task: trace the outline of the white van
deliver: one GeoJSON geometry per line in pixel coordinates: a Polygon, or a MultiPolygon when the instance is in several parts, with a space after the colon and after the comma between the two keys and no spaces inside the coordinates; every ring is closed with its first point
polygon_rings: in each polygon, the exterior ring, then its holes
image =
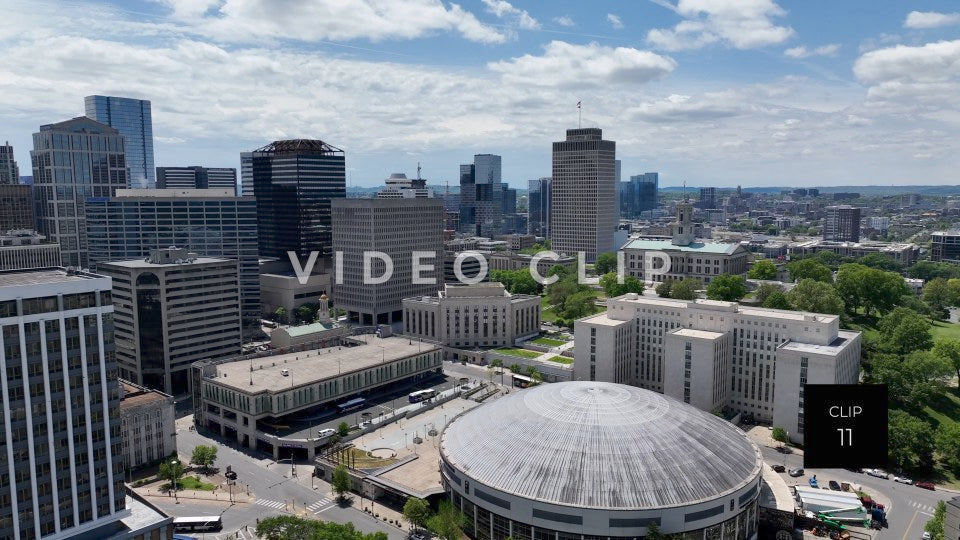
{"type": "Polygon", "coordinates": [[[318,430],[318,437],[323,438],[332,436],[336,434],[336,430],[328,428],[326,429],[322,429],[318,430]]]}

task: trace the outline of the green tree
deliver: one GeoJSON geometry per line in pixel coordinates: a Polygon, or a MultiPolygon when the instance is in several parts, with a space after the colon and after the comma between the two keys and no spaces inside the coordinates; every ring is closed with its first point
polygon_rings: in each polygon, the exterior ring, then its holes
{"type": "Polygon", "coordinates": [[[708,285],[706,290],[707,298],[712,300],[731,301],[738,301],[744,297],[748,292],[745,280],[741,275],[722,274],[713,278],[708,285]]]}
{"type": "Polygon", "coordinates": [[[215,462],[217,458],[217,452],[218,450],[216,445],[198,445],[193,450],[190,462],[191,464],[199,466],[206,472],[208,472],[215,462]]]}
{"type": "Polygon", "coordinates": [[[596,296],[591,290],[583,290],[575,293],[566,298],[562,312],[562,317],[572,320],[580,318],[595,313],[598,309],[595,303],[596,296]]]}
{"type": "Polygon", "coordinates": [[[754,298],[759,304],[763,304],[770,295],[776,292],[784,293],[784,289],[779,285],[771,283],[764,283],[757,287],[754,292],[754,298]]]}
{"type": "Polygon", "coordinates": [[[337,428],[337,432],[340,437],[345,437],[349,434],[350,428],[349,424],[344,421],[339,424],[337,428]]]}
{"type": "Polygon", "coordinates": [[[338,501],[344,501],[346,493],[350,492],[351,486],[351,480],[348,472],[345,466],[341,464],[336,467],[332,474],[331,482],[331,486],[334,492],[336,493],[338,501]]]}
{"type": "Polygon", "coordinates": [[[802,311],[839,315],[844,312],[844,303],[836,289],[828,283],[808,278],[804,278],[799,281],[794,288],[786,294],[786,298],[793,308],[802,311]]]}
{"type": "Polygon", "coordinates": [[[778,274],[776,265],[770,259],[758,259],[748,272],[748,276],[750,279],[763,280],[775,280],[778,274]]]}
{"type": "Polygon", "coordinates": [[[672,298],[684,300],[694,300],[697,296],[697,291],[702,288],[702,283],[699,279],[693,278],[684,278],[680,280],[673,282],[670,289],[670,297],[672,298]]]}
{"type": "Polygon", "coordinates": [[[946,515],[946,502],[940,499],[937,504],[932,518],[926,523],[924,528],[926,532],[929,532],[931,536],[931,540],[945,540],[944,524],[946,515]]]}
{"type": "Polygon", "coordinates": [[[936,342],[933,349],[934,354],[940,357],[948,360],[957,374],[958,382],[958,387],[960,387],[960,340],[952,339],[941,339],[936,342]]]}
{"type": "Polygon", "coordinates": [[[285,323],[287,320],[287,312],[285,308],[281,306],[276,308],[273,314],[273,318],[276,322],[281,323],[285,323]]]}
{"type": "Polygon", "coordinates": [[[890,461],[899,468],[914,470],[922,468],[929,469],[933,462],[934,439],[932,427],[922,420],[900,410],[890,410],[888,424],[888,449],[890,461]]]}
{"type": "Polygon", "coordinates": [[[642,294],[644,289],[644,285],[640,280],[633,276],[626,276],[622,283],[618,283],[618,274],[611,272],[601,276],[599,283],[605,294],[609,298],[620,296],[627,293],[633,293],[642,294]]]}
{"type": "Polygon", "coordinates": [[[504,383],[504,377],[503,362],[500,358],[495,358],[491,361],[490,365],[492,369],[500,368],[501,381],[501,385],[505,384],[504,383]]]}
{"type": "Polygon", "coordinates": [[[933,345],[930,322],[924,317],[912,310],[900,307],[893,310],[881,318],[878,325],[882,338],[882,344],[889,350],[902,356],[914,351],[930,349],[933,345]]]}
{"type": "Polygon", "coordinates": [[[439,505],[437,513],[428,520],[427,526],[429,530],[442,540],[460,540],[464,534],[463,529],[466,527],[467,519],[465,515],[449,501],[441,501],[439,505]]]}
{"type": "Polygon", "coordinates": [[[771,438],[776,441],[782,444],[780,445],[785,445],[788,439],[788,435],[786,430],[782,427],[778,426],[774,426],[771,432],[771,438]]]}
{"type": "Polygon", "coordinates": [[[508,291],[514,294],[526,294],[535,295],[540,293],[541,289],[541,285],[535,281],[528,267],[515,270],[495,270],[490,272],[490,280],[496,282],[501,282],[508,291]]]}
{"type": "Polygon", "coordinates": [[[887,385],[890,403],[910,411],[921,411],[923,407],[933,402],[945,393],[953,370],[948,360],[937,356],[929,351],[916,351],[901,359],[891,355],[876,355],[871,361],[870,379],[874,382],[887,385]]]}
{"type": "Polygon", "coordinates": [[[762,307],[771,309],[790,310],[794,309],[785,293],[777,291],[767,297],[765,301],[762,303],[762,307]]]}
{"type": "Polygon", "coordinates": [[[862,265],[850,263],[841,265],[837,273],[836,287],[848,309],[855,310],[860,307],[864,308],[867,314],[873,312],[886,313],[895,307],[899,302],[901,297],[912,293],[901,276],[893,272],[887,272],[862,265]]]}
{"type": "Polygon", "coordinates": [[[960,424],[954,423],[942,422],[935,433],[935,448],[945,466],[957,472],[960,472],[960,424]]]}
{"type": "Polygon", "coordinates": [[[296,308],[295,312],[297,320],[300,322],[309,322],[313,321],[316,316],[316,310],[312,308],[309,304],[305,304],[296,308]]]}
{"type": "Polygon", "coordinates": [[[656,286],[655,291],[658,296],[664,298],[670,298],[672,283],[673,285],[673,280],[668,279],[662,282],[656,286]]]}
{"type": "Polygon", "coordinates": [[[403,516],[412,526],[416,530],[426,527],[428,521],[431,516],[431,510],[429,504],[423,499],[415,497],[408,497],[403,508],[403,516]]]}
{"type": "Polygon", "coordinates": [[[833,283],[832,273],[829,267],[816,259],[812,258],[807,258],[787,263],[787,269],[792,281],[797,282],[803,279],[811,279],[828,283],[833,283]]]}
{"type": "Polygon", "coordinates": [[[617,272],[617,254],[614,252],[605,252],[598,255],[594,266],[595,271],[597,275],[602,275],[611,272],[617,272]]]}
{"type": "Polygon", "coordinates": [[[158,476],[163,479],[169,481],[174,491],[176,491],[181,479],[185,473],[185,468],[182,462],[174,455],[172,459],[162,462],[159,467],[158,476]]]}
{"type": "Polygon", "coordinates": [[[903,270],[903,265],[889,255],[881,253],[871,253],[860,258],[858,262],[863,265],[884,271],[893,272],[900,274],[903,270]]]}
{"type": "Polygon", "coordinates": [[[517,374],[522,374],[522,368],[519,364],[515,363],[509,366],[509,369],[512,373],[517,374]]]}
{"type": "Polygon", "coordinates": [[[942,278],[936,278],[926,283],[923,288],[923,300],[934,309],[941,312],[945,310],[946,308],[955,304],[956,300],[953,296],[950,285],[946,279],[942,278]]]}
{"type": "Polygon", "coordinates": [[[927,260],[921,260],[906,270],[908,277],[921,279],[928,281],[937,278],[951,279],[952,278],[960,277],[960,268],[949,263],[938,262],[934,262],[927,260]]]}
{"type": "Polygon", "coordinates": [[[365,533],[357,530],[352,523],[343,523],[320,521],[288,515],[280,515],[260,519],[255,530],[257,537],[269,540],[387,540],[389,536],[385,532],[365,533]]]}

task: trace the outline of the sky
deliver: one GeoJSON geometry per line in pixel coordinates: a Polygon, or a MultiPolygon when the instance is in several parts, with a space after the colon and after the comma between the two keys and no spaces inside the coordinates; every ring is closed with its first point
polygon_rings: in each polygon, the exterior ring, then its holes
{"type": "Polygon", "coordinates": [[[191,0],[54,2],[42,0],[0,0],[0,140],[11,141],[23,175],[30,174],[31,135],[41,125],[83,115],[83,97],[94,93],[152,100],[156,166],[239,167],[239,154],[283,138],[319,138],[345,151],[349,185],[377,186],[393,171],[415,176],[418,161],[430,183],[458,182],[458,166],[479,153],[501,154],[504,180],[523,188],[528,180],[551,174],[550,144],[578,125],[603,128],[604,138],[616,141],[624,176],[658,170],[662,186],[787,186],[960,184],[960,5],[954,0],[883,1],[869,0],[554,0],[550,2],[491,0],[191,0]]]}

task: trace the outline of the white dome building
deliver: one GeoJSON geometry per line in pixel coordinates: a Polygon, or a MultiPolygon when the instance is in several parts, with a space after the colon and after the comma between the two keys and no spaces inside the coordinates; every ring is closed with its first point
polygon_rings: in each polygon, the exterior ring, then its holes
{"type": "Polygon", "coordinates": [[[553,540],[627,539],[644,537],[650,524],[657,524],[663,534],[683,533],[686,540],[747,540],[755,538],[762,460],[759,449],[736,426],[679,401],[641,388],[603,382],[566,382],[539,386],[518,392],[461,415],[447,426],[441,437],[442,476],[453,501],[468,516],[468,533],[476,539],[553,540]]]}

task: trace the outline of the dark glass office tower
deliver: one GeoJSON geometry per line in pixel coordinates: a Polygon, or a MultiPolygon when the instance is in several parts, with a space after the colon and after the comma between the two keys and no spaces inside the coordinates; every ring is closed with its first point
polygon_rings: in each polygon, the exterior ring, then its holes
{"type": "Polygon", "coordinates": [[[297,139],[277,141],[252,152],[252,171],[259,230],[259,256],[274,257],[288,261],[288,251],[295,251],[304,263],[312,250],[319,252],[322,259],[332,256],[331,199],[346,197],[345,158],[343,151],[320,140],[297,139]]]}
{"type": "Polygon", "coordinates": [[[151,188],[155,186],[154,158],[153,142],[151,102],[147,100],[111,96],[93,95],[84,97],[85,116],[117,129],[125,140],[130,187],[141,188],[151,188]]]}
{"type": "Polygon", "coordinates": [[[202,189],[221,188],[237,191],[237,172],[235,168],[211,168],[199,166],[190,166],[186,167],[157,167],[157,189],[202,189]]]}
{"type": "Polygon", "coordinates": [[[551,177],[545,177],[535,180],[529,180],[528,201],[528,234],[550,238],[551,188],[551,177]]]}
{"type": "Polygon", "coordinates": [[[14,157],[12,146],[8,142],[0,147],[0,185],[10,184],[15,185],[20,183],[19,178],[19,170],[14,157]]]}
{"type": "Polygon", "coordinates": [[[466,234],[476,234],[476,194],[475,169],[474,164],[460,164],[460,214],[459,219],[460,231],[466,234]]]}

